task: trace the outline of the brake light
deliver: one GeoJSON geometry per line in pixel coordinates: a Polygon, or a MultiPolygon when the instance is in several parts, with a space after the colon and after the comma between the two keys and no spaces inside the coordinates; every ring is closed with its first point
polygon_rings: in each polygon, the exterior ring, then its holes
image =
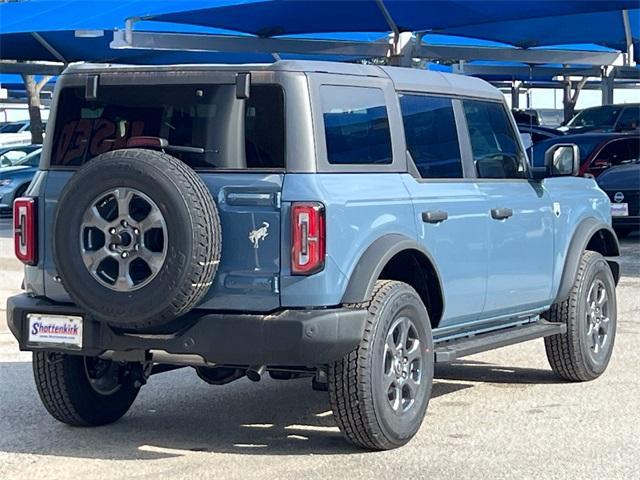
{"type": "Polygon", "coordinates": [[[19,260],[28,265],[35,265],[37,261],[36,216],[37,212],[36,205],[36,199],[32,198],[19,198],[14,201],[13,207],[14,245],[15,255],[19,260]]]}
{"type": "Polygon", "coordinates": [[[319,272],[324,268],[326,239],[325,230],[325,208],[320,202],[293,202],[292,207],[292,260],[291,267],[293,275],[308,275],[319,272]]]}

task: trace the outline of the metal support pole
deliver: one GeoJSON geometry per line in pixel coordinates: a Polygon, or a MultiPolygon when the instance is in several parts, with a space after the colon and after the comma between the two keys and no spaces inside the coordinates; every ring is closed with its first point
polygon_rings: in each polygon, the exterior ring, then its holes
{"type": "Polygon", "coordinates": [[[520,90],[521,82],[519,81],[512,81],[511,92],[511,105],[512,109],[519,109],[520,105],[519,99],[520,95],[520,90]]]}
{"type": "Polygon", "coordinates": [[[601,80],[602,105],[610,105],[614,103],[614,91],[615,73],[615,69],[611,67],[603,67],[602,71],[601,80]]]}
{"type": "Polygon", "coordinates": [[[408,67],[410,67],[412,63],[413,40],[411,32],[401,32],[386,7],[383,0],[375,0],[392,33],[392,37],[390,40],[390,46],[388,56],[390,65],[408,67]]]}
{"type": "Polygon", "coordinates": [[[634,55],[634,49],[633,40],[628,10],[622,10],[622,17],[625,36],[626,50],[624,56],[624,66],[635,66],[634,55]]]}

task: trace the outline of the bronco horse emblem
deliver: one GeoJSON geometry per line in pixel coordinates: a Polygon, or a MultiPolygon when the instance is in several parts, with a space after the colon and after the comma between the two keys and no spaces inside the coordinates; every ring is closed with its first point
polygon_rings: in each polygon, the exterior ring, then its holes
{"type": "Polygon", "coordinates": [[[253,244],[254,249],[259,249],[259,242],[268,236],[268,229],[270,225],[268,222],[263,222],[261,227],[256,229],[249,232],[249,239],[253,244]]]}

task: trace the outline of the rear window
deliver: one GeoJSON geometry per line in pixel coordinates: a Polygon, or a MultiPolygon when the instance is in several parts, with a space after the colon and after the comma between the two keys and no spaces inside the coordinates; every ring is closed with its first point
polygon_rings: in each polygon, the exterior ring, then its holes
{"type": "Polygon", "coordinates": [[[97,101],[85,100],[84,88],[68,88],[62,91],[58,103],[51,166],[80,166],[97,155],[116,149],[125,148],[132,137],[150,136],[165,139],[170,146],[166,151],[194,168],[251,169],[282,169],[285,165],[285,140],[284,95],[282,88],[276,85],[252,85],[250,99],[243,101],[235,98],[236,85],[190,85],[99,86],[97,101]],[[238,129],[244,122],[244,135],[238,135],[238,129]]]}
{"type": "Polygon", "coordinates": [[[392,164],[392,147],[388,116],[383,91],[377,88],[323,85],[321,89],[322,109],[326,138],[327,158],[329,163],[339,165],[392,164]]]}

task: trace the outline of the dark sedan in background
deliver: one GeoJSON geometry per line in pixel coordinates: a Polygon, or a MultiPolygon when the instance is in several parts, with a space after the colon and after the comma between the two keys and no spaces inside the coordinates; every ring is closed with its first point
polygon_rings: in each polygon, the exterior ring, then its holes
{"type": "Polygon", "coordinates": [[[597,180],[600,187],[609,197],[611,201],[611,209],[613,226],[619,237],[624,237],[633,231],[637,231],[640,227],[640,163],[636,162],[610,168],[599,176],[597,180]]]}
{"type": "Polygon", "coordinates": [[[580,153],[580,175],[597,177],[603,172],[611,167],[627,163],[631,163],[640,159],[640,134],[591,133],[589,134],[565,135],[535,143],[529,151],[532,164],[536,166],[544,165],[544,154],[549,147],[561,143],[572,143],[578,146],[580,153]]]}
{"type": "Polygon", "coordinates": [[[588,108],[581,111],[572,118],[566,125],[559,129],[567,134],[573,134],[589,132],[617,132],[640,131],[640,103],[629,104],[606,105],[588,108]]]}

